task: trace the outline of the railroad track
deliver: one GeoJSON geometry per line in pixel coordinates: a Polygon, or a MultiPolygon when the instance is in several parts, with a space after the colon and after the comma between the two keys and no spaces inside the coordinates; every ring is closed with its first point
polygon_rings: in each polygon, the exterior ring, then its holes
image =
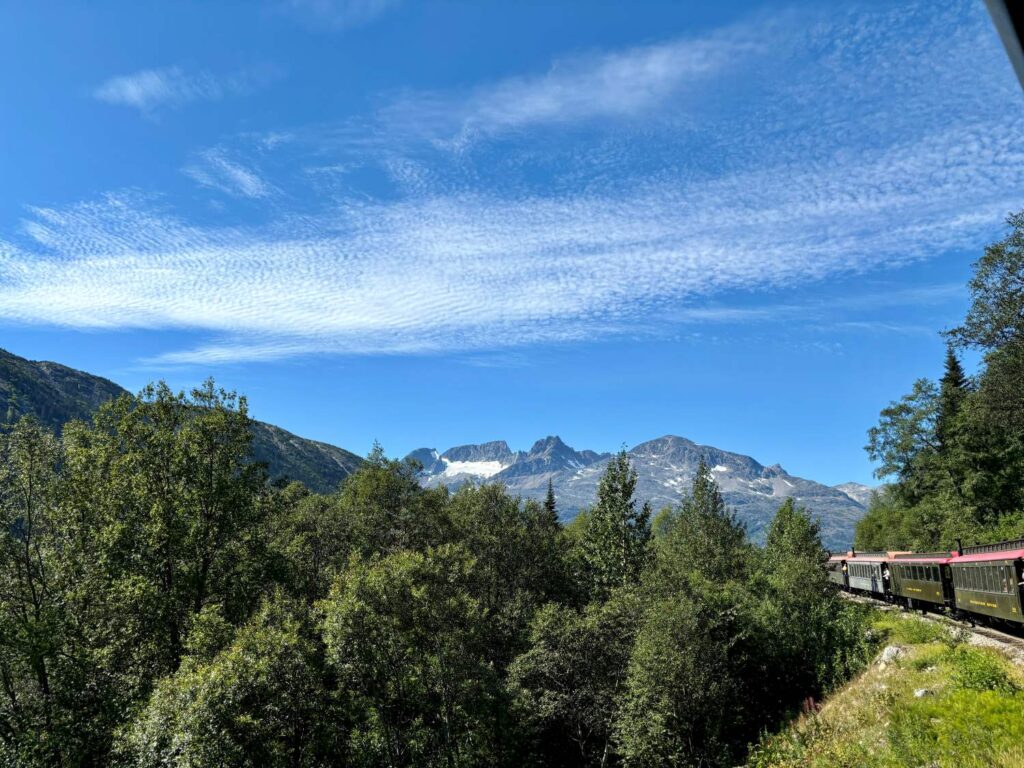
{"type": "Polygon", "coordinates": [[[913,610],[865,596],[841,592],[846,599],[863,604],[870,605],[881,610],[904,613],[921,619],[943,624],[966,633],[982,640],[973,644],[1001,647],[1009,651],[1009,655],[1016,664],[1024,665],[1024,636],[1002,631],[989,626],[958,620],[943,614],[913,610]]]}

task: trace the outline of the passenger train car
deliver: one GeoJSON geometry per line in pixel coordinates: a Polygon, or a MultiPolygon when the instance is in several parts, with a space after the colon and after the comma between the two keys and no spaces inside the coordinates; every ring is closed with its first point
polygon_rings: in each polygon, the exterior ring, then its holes
{"type": "Polygon", "coordinates": [[[999,543],[960,548],[956,551],[928,553],[898,552],[849,552],[831,556],[826,564],[828,579],[842,589],[916,609],[942,611],[963,618],[1024,625],[1024,538],[999,543]]]}

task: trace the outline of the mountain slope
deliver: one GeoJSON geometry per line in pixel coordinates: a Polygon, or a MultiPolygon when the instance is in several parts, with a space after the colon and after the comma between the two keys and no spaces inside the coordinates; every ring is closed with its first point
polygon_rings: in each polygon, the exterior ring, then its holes
{"type": "MultiPolygon", "coordinates": [[[[755,540],[762,540],[766,527],[780,504],[790,496],[820,518],[825,545],[838,548],[849,546],[855,524],[865,511],[864,503],[838,489],[788,474],[778,465],[766,467],[750,457],[703,445],[675,436],[666,436],[637,445],[627,452],[638,474],[637,495],[656,509],[678,504],[689,488],[701,458],[709,466],[725,498],[755,540]]],[[[427,486],[460,484],[471,481],[501,482],[514,492],[528,498],[542,499],[551,480],[564,518],[569,518],[595,500],[598,482],[611,454],[573,450],[557,437],[549,437],[536,442],[529,451],[512,452],[503,441],[476,446],[463,446],[440,454],[434,449],[420,449],[409,455],[424,464],[422,482],[427,486]],[[457,460],[465,455],[477,458],[476,464],[457,460]]]]}
{"type": "Polygon", "coordinates": [[[0,349],[0,423],[11,423],[23,415],[31,414],[50,429],[59,431],[65,422],[78,418],[87,418],[100,404],[125,392],[123,388],[106,379],[81,372],[52,362],[30,361],[0,349]]]}
{"type": "MultiPolygon", "coordinates": [[[[106,379],[51,362],[31,361],[0,349],[0,424],[13,422],[23,415],[30,414],[55,431],[59,431],[66,422],[75,419],[87,419],[103,402],[127,393],[125,389],[106,379]]],[[[361,461],[357,455],[332,445],[302,438],[271,424],[253,421],[253,455],[256,460],[266,462],[271,480],[288,479],[298,480],[313,491],[327,493],[335,490],[342,481],[357,468],[361,461]]]]}
{"type": "Polygon", "coordinates": [[[874,488],[855,482],[847,482],[833,487],[867,507],[870,502],[872,495],[880,488],[874,488]]]}

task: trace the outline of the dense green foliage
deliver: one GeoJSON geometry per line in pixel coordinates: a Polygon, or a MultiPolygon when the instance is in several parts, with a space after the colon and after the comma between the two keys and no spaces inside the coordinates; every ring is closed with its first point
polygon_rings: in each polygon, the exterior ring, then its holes
{"type": "Polygon", "coordinates": [[[871,647],[876,650],[883,645],[897,645],[904,653],[894,662],[872,664],[866,672],[827,700],[821,710],[811,709],[777,734],[766,735],[748,757],[749,768],[895,768],[899,766],[934,766],[938,768],[1007,768],[1020,765],[1024,752],[1024,696],[1021,669],[996,649],[966,645],[963,633],[951,632],[945,625],[906,614],[878,613],[871,621],[871,647]]]}
{"type": "Polygon", "coordinates": [[[208,383],[185,396],[160,385],[104,403],[89,421],[70,421],[59,436],[27,416],[0,433],[0,766],[572,766],[725,765],[739,758],[762,729],[847,676],[856,659],[863,627],[825,582],[817,523],[790,502],[783,506],[769,530],[767,551],[750,545],[704,466],[680,507],[663,512],[652,539],[648,511],[634,499],[636,475],[623,453],[608,465],[596,504],[567,529],[560,526],[553,492],[543,504],[512,497],[500,485],[423,489],[414,464],[388,459],[378,447],[335,493],[317,496],[300,485],[272,483],[252,456],[253,435],[245,400],[208,383]]]}
{"type": "MultiPolygon", "coordinates": [[[[44,426],[59,434],[65,424],[73,420],[90,420],[100,405],[130,393],[109,380],[54,363],[26,360],[0,348],[0,427],[12,425],[23,416],[32,415],[44,426]]],[[[360,465],[361,458],[352,453],[335,446],[299,437],[276,426],[251,419],[248,425],[252,433],[251,459],[266,464],[270,480],[282,485],[291,480],[299,481],[311,490],[322,493],[331,493],[360,465]]]]}
{"type": "Polygon", "coordinates": [[[931,550],[954,547],[958,538],[967,543],[1024,536],[1024,212],[1008,217],[1010,232],[1001,240],[987,247],[969,284],[973,302],[962,325],[946,333],[950,344],[941,381],[918,380],[910,393],[882,410],[879,425],[869,430],[868,454],[880,464],[876,475],[896,479],[873,502],[857,529],[856,543],[859,548],[931,550]],[[979,350],[984,357],[976,377],[967,377],[955,352],[963,349],[979,350]]]}

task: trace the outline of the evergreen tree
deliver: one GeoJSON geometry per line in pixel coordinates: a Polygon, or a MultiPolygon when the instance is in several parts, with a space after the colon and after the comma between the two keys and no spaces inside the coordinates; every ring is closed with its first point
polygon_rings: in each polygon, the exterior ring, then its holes
{"type": "Polygon", "coordinates": [[[616,588],[636,584],[646,564],[647,558],[647,544],[650,537],[650,507],[646,503],[639,507],[634,495],[638,476],[623,448],[609,463],[599,483],[596,503],[591,510],[580,545],[594,599],[603,600],[616,588]]]}
{"type": "Polygon", "coordinates": [[[944,374],[940,381],[938,405],[935,421],[935,430],[938,449],[940,453],[945,453],[953,449],[956,438],[958,421],[960,414],[969,391],[969,382],[961,364],[950,344],[947,348],[944,374]]]}
{"type": "MultiPolygon", "coordinates": [[[[665,532],[657,538],[654,548],[654,562],[648,581],[654,593],[669,594],[687,588],[693,581],[721,583],[742,577],[746,567],[747,551],[745,530],[725,503],[703,457],[699,463],[690,491],[677,512],[662,525],[665,532]]],[[[705,589],[702,583],[696,589],[705,589]]]]}
{"type": "Polygon", "coordinates": [[[549,478],[546,497],[543,505],[546,514],[553,522],[557,523],[558,519],[558,514],[555,494],[554,492],[552,480],[549,478]]]}

